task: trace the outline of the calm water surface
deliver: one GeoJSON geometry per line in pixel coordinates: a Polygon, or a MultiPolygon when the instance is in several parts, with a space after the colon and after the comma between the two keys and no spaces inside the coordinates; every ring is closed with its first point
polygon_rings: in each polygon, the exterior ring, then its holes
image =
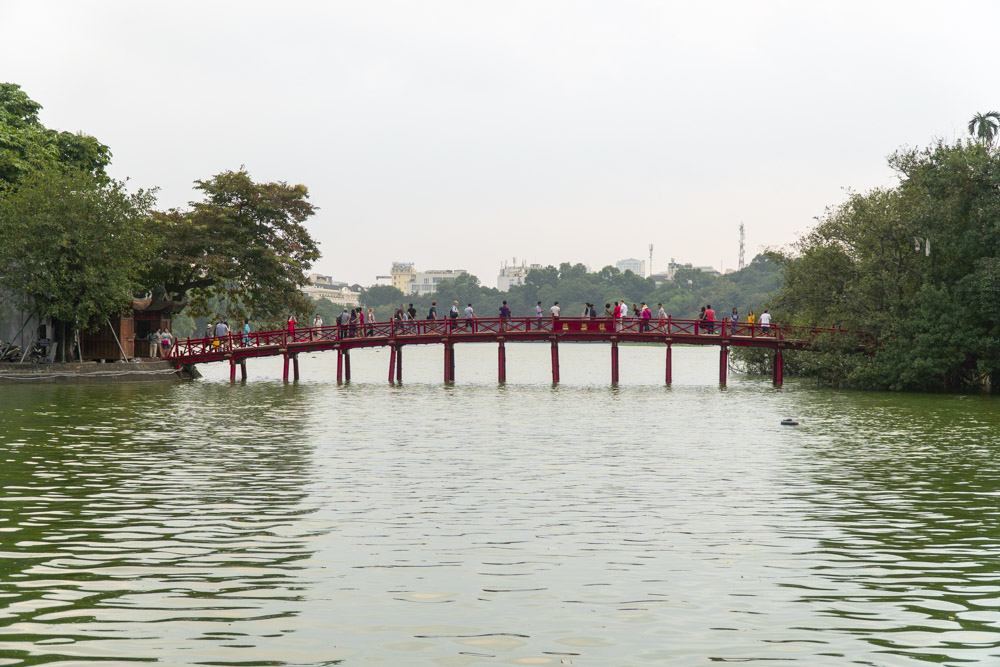
{"type": "Polygon", "coordinates": [[[284,387],[277,360],[251,362],[249,383],[230,386],[225,365],[203,367],[204,380],[171,386],[0,386],[0,665],[130,665],[143,661],[171,665],[693,665],[717,662],[817,665],[1000,664],[1000,401],[980,396],[912,396],[828,391],[793,382],[776,391],[765,379],[733,377],[726,390],[718,388],[716,350],[676,349],[673,387],[662,387],[663,349],[622,347],[622,385],[610,388],[607,346],[562,346],[562,385],[550,386],[547,345],[508,345],[508,385],[496,386],[493,347],[458,347],[456,386],[441,385],[441,348],[406,348],[403,386],[388,386],[386,351],[353,354],[353,384],[337,387],[332,354],[302,357],[302,382],[284,387]],[[778,425],[790,415],[803,422],[797,429],[778,425]]]}

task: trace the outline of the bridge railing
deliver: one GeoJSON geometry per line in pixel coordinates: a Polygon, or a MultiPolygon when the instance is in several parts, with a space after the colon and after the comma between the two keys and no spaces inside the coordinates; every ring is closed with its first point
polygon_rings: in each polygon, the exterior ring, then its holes
{"type": "Polygon", "coordinates": [[[547,317],[474,318],[470,320],[460,317],[432,320],[398,320],[282,330],[245,333],[237,332],[215,337],[177,339],[169,350],[168,358],[200,357],[226,354],[249,348],[286,348],[290,345],[314,342],[336,342],[365,338],[376,339],[417,338],[479,334],[500,335],[539,332],[582,336],[614,332],[631,335],[670,336],[676,339],[707,337],[783,341],[809,345],[820,340],[833,342],[839,337],[852,336],[858,345],[872,344],[871,334],[841,329],[741,322],[676,319],[609,318],[547,317]]]}

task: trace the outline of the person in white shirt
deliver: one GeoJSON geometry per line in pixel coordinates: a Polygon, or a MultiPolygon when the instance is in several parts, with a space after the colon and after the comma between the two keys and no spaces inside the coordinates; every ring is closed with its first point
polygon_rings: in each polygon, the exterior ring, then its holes
{"type": "Polygon", "coordinates": [[[667,315],[662,305],[662,303],[661,303],[659,304],[658,305],[658,319],[661,320],[666,320],[667,316],[667,315]]]}
{"type": "Polygon", "coordinates": [[[323,325],[323,320],[320,314],[317,313],[314,318],[312,325],[314,327],[322,327],[323,325]]]}
{"type": "Polygon", "coordinates": [[[768,310],[765,310],[761,316],[759,321],[761,325],[762,333],[768,333],[770,329],[770,325],[771,317],[768,310]]]}
{"type": "Polygon", "coordinates": [[[561,311],[558,300],[550,309],[552,317],[559,317],[561,311]]]}

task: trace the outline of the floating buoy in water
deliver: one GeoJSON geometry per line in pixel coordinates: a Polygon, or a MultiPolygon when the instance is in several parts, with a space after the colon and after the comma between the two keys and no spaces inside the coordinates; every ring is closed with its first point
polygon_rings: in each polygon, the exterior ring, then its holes
{"type": "Polygon", "coordinates": [[[781,421],[781,425],[791,426],[795,426],[799,425],[799,422],[795,420],[791,419],[784,419],[781,421]]]}

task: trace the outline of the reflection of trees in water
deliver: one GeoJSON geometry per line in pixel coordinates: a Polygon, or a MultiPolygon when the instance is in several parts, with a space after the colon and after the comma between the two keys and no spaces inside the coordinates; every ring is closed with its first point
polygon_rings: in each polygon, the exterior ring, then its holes
{"type": "Polygon", "coordinates": [[[898,396],[879,394],[828,394],[822,402],[817,394],[809,395],[810,431],[808,450],[814,482],[820,485],[819,493],[811,484],[802,493],[812,519],[822,523],[812,573],[827,582],[802,595],[802,600],[823,608],[838,630],[859,635],[888,651],[937,662],[939,658],[981,660],[1000,648],[1000,635],[996,634],[996,573],[1000,566],[1000,519],[996,493],[1000,486],[1000,442],[997,437],[996,401],[987,397],[898,396]]]}
{"type": "MultiPolygon", "coordinates": [[[[189,384],[179,385],[64,386],[34,387],[17,392],[0,410],[4,423],[0,448],[4,494],[0,512],[0,588],[8,610],[0,616],[0,642],[29,662],[65,653],[65,647],[32,645],[38,640],[60,636],[88,642],[87,656],[103,655],[93,644],[109,637],[129,638],[141,658],[149,648],[174,646],[199,638],[222,643],[237,635],[281,634],[267,619],[295,616],[300,606],[300,561],[312,555],[307,543],[313,536],[299,519],[314,510],[304,503],[311,478],[312,446],[301,389],[267,385],[232,388],[223,385],[189,384]],[[190,636],[212,625],[193,630],[184,620],[224,624],[217,635],[190,636]]],[[[125,655],[130,649],[109,645],[107,655],[125,655]]]]}

